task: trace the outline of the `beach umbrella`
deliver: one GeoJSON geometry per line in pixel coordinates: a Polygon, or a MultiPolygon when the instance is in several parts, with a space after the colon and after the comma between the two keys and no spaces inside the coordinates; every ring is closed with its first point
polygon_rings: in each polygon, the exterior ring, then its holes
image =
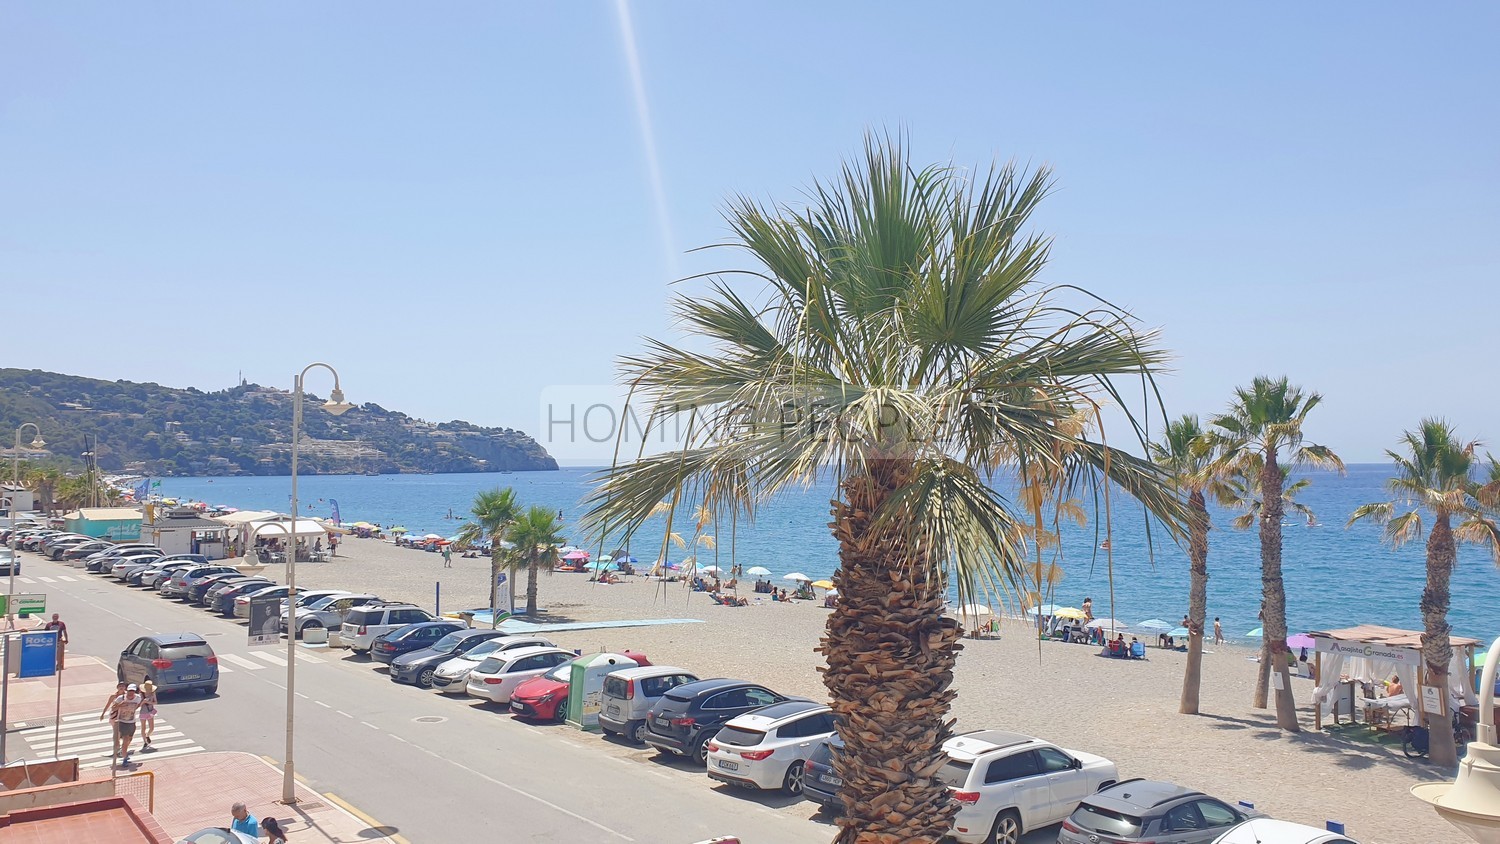
{"type": "Polygon", "coordinates": [[[589,554],[584,551],[576,549],[563,555],[561,559],[573,561],[589,559],[589,554]]]}
{"type": "Polygon", "coordinates": [[[1050,616],[1055,614],[1059,608],[1053,604],[1043,604],[1039,606],[1028,608],[1026,614],[1033,617],[1040,615],[1043,616],[1050,616]]]}
{"type": "Polygon", "coordinates": [[[833,589],[834,585],[831,581],[824,579],[824,580],[813,581],[810,586],[826,589],[833,589]]]}
{"type": "Polygon", "coordinates": [[[956,611],[959,616],[976,616],[993,614],[991,610],[988,606],[979,604],[967,604],[959,607],[956,611]]]}
{"type": "Polygon", "coordinates": [[[603,563],[613,562],[614,560],[613,555],[604,555],[599,558],[599,562],[605,562],[603,563]]]}
{"type": "Polygon", "coordinates": [[[1086,625],[1089,628],[1128,628],[1129,625],[1121,621],[1111,618],[1097,618],[1086,625]]]}
{"type": "Polygon", "coordinates": [[[745,574],[749,576],[754,576],[758,577],[771,575],[771,571],[764,567],[756,566],[746,570],[745,574]]]}
{"type": "Polygon", "coordinates": [[[1294,649],[1301,649],[1305,648],[1310,649],[1315,647],[1315,640],[1310,636],[1306,634],[1297,634],[1288,637],[1286,641],[1289,648],[1294,649]]]}
{"type": "Polygon", "coordinates": [[[804,582],[811,582],[812,579],[806,575],[799,572],[794,572],[784,575],[782,579],[791,581],[804,582]]]}
{"type": "Polygon", "coordinates": [[[1255,638],[1263,638],[1263,627],[1258,627],[1244,634],[1248,637],[1255,638]]]}
{"type": "Polygon", "coordinates": [[[437,534],[429,533],[422,538],[429,540],[440,540],[444,538],[437,534]]]}
{"type": "Polygon", "coordinates": [[[1174,638],[1183,637],[1187,637],[1191,634],[1188,629],[1184,627],[1175,627],[1166,634],[1174,638]]]}
{"type": "Polygon", "coordinates": [[[706,575],[715,576],[722,574],[722,570],[719,566],[710,565],[696,569],[698,573],[706,575]]]}
{"type": "Polygon", "coordinates": [[[393,533],[405,533],[409,530],[403,526],[396,526],[389,529],[393,533]]]}
{"type": "Polygon", "coordinates": [[[1164,631],[1172,629],[1175,625],[1158,618],[1153,618],[1141,622],[1134,626],[1138,628],[1148,630],[1157,630],[1164,631]]]}
{"type": "Polygon", "coordinates": [[[1055,610],[1052,614],[1055,618],[1078,620],[1086,618],[1086,615],[1081,609],[1070,607],[1063,607],[1055,610]]]}

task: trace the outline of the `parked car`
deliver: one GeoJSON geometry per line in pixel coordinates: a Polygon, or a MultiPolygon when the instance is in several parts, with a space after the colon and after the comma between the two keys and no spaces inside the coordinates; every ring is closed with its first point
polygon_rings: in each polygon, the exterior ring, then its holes
{"type": "Polygon", "coordinates": [[[199,689],[208,694],[216,693],[219,676],[217,657],[205,639],[194,632],[141,636],[122,652],[117,668],[117,676],[123,682],[139,684],[150,678],[161,692],[199,689]]]}
{"type": "Polygon", "coordinates": [[[843,741],[836,733],[825,738],[816,744],[804,765],[805,769],[801,787],[803,796],[817,803],[825,810],[840,813],[842,809],[839,793],[843,785],[843,780],[834,769],[833,760],[835,752],[843,747],[843,741]]]}
{"type": "Polygon", "coordinates": [[[230,571],[206,576],[199,578],[190,586],[185,589],[183,598],[188,603],[196,605],[204,605],[210,591],[217,586],[248,576],[234,569],[230,571]]]}
{"type": "Polygon", "coordinates": [[[1345,835],[1285,821],[1267,818],[1247,821],[1231,829],[1215,840],[1212,844],[1359,844],[1345,835]]]}
{"type": "Polygon", "coordinates": [[[32,531],[22,534],[18,544],[22,549],[30,551],[36,551],[39,545],[48,538],[61,535],[65,532],[52,529],[32,531]]]}
{"type": "Polygon", "coordinates": [[[354,653],[369,653],[376,638],[411,624],[436,620],[433,615],[412,604],[389,602],[372,602],[349,613],[344,619],[339,631],[341,637],[354,653]]]}
{"type": "MultiPolygon", "coordinates": [[[[107,573],[110,578],[124,582],[129,573],[137,567],[151,565],[162,559],[163,555],[159,551],[139,550],[127,553],[115,558],[107,573]]],[[[106,574],[102,565],[99,573],[106,574]]]]}
{"type": "MultiPolygon", "coordinates": [[[[563,706],[568,699],[572,672],[572,660],[544,674],[521,683],[511,694],[510,707],[512,714],[525,719],[549,722],[559,720],[564,716],[563,706]]],[[[651,666],[650,660],[643,654],[628,650],[621,653],[638,666],[651,666]]]]}
{"type": "Polygon", "coordinates": [[[44,555],[53,560],[62,560],[67,552],[76,547],[95,544],[98,540],[91,537],[78,536],[48,544],[44,555]]]}
{"type": "Polygon", "coordinates": [[[18,556],[13,556],[12,551],[8,548],[0,549],[0,575],[21,574],[22,566],[18,556]]]}
{"type": "Polygon", "coordinates": [[[79,561],[92,554],[106,550],[111,547],[111,543],[103,540],[95,540],[90,542],[82,543],[69,547],[63,554],[61,559],[67,561],[79,561]]]}
{"type": "Polygon", "coordinates": [[[603,683],[599,724],[604,733],[620,735],[636,743],[644,743],[645,724],[650,708],[669,690],[701,679],[694,674],[673,666],[649,666],[619,669],[607,675],[603,683]]]}
{"type": "Polygon", "coordinates": [[[544,673],[558,665],[576,657],[571,651],[553,647],[526,647],[499,652],[483,660],[469,672],[466,687],[466,694],[500,704],[508,704],[511,693],[521,682],[544,673]]]}
{"type": "Polygon", "coordinates": [[[683,684],[668,691],[650,708],[644,740],[660,752],[693,758],[701,765],[707,765],[707,744],[724,724],[734,717],[760,707],[782,702],[788,698],[755,683],[721,678],[683,684]]]}
{"type": "Polygon", "coordinates": [[[1209,844],[1232,827],[1250,818],[1261,817],[1260,813],[1237,808],[1198,791],[1170,783],[1141,779],[1129,779],[1087,796],[1062,824],[1057,844],[1097,844],[1101,839],[1120,844],[1131,844],[1169,840],[1183,844],[1209,844]]]}
{"type": "MultiPolygon", "coordinates": [[[[348,590],[336,589],[316,589],[312,590],[300,590],[296,600],[291,602],[300,608],[309,605],[318,600],[331,595],[342,595],[355,594],[348,590]]],[[[289,601],[284,595],[280,605],[280,611],[285,613],[288,608],[289,601]]]]}
{"type": "MultiPolygon", "coordinates": [[[[371,643],[370,654],[374,661],[389,665],[398,656],[430,647],[449,634],[466,629],[462,623],[451,621],[424,621],[410,624],[380,635],[371,643]]],[[[371,608],[361,608],[351,613],[351,617],[359,613],[371,612],[371,608]]]]}
{"type": "MultiPolygon", "coordinates": [[[[351,609],[381,600],[377,596],[368,594],[333,594],[317,600],[294,610],[295,625],[291,633],[299,639],[307,630],[320,628],[338,629],[351,609]]],[[[288,632],[288,613],[282,612],[280,625],[283,632],[288,632]]]]}
{"type": "Polygon", "coordinates": [[[204,565],[195,567],[177,570],[172,575],[161,587],[160,592],[161,596],[185,600],[190,597],[189,590],[205,578],[220,574],[237,573],[237,569],[231,566],[223,565],[204,565]]]}
{"type": "Polygon", "coordinates": [[[236,618],[249,618],[249,606],[251,601],[258,598],[274,598],[280,600],[283,605],[290,591],[289,587],[282,585],[270,585],[262,589],[247,592],[236,595],[233,602],[232,615],[236,618]]]}
{"type": "Polygon", "coordinates": [[[229,828],[210,827],[198,830],[184,837],[178,844],[256,844],[258,839],[229,828]]]}
{"type": "Polygon", "coordinates": [[[835,731],[834,717],[829,707],[809,701],[790,700],[752,711],[729,720],[708,743],[707,775],[711,779],[733,785],[766,790],[780,789],[791,794],[801,794],[806,762],[816,745],[835,731]]]}
{"type": "Polygon", "coordinates": [[[1114,784],[1118,778],[1116,766],[1103,757],[1060,748],[1039,739],[1008,731],[982,730],[952,737],[942,745],[949,761],[938,771],[938,778],[948,785],[959,808],[953,822],[952,837],[963,844],[978,844],[989,841],[1016,842],[1026,832],[1067,819],[1084,798],[1114,784]]]}
{"type": "Polygon", "coordinates": [[[276,585],[269,578],[258,576],[240,576],[242,577],[224,582],[210,589],[205,596],[204,605],[208,611],[225,617],[233,617],[234,600],[236,596],[276,585]]]}
{"type": "Polygon", "coordinates": [[[127,575],[126,581],[128,585],[142,586],[154,589],[158,588],[164,580],[177,570],[194,566],[199,564],[188,561],[168,561],[164,559],[157,561],[146,568],[138,569],[127,575]]]}
{"type": "Polygon", "coordinates": [[[389,675],[393,682],[414,684],[422,688],[431,688],[437,668],[444,663],[466,654],[487,642],[504,636],[503,631],[461,628],[448,634],[429,646],[399,655],[392,660],[389,675]]]}
{"type": "Polygon", "coordinates": [[[487,640],[462,653],[455,653],[452,658],[439,664],[432,678],[432,690],[442,694],[467,694],[467,681],[470,671],[486,659],[499,653],[523,647],[556,647],[555,643],[545,637],[521,635],[506,635],[487,640]]]}

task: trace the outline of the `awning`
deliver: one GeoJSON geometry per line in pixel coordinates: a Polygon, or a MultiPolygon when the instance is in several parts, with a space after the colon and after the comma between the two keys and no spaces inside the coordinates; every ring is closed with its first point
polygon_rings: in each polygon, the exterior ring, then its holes
{"type": "MultiPolygon", "coordinates": [[[[256,522],[250,526],[255,537],[267,539],[282,538],[287,537],[289,520],[281,520],[256,522]]],[[[291,530],[293,535],[301,537],[323,537],[327,535],[327,529],[314,519],[297,519],[291,530]]]]}
{"type": "Polygon", "coordinates": [[[239,511],[231,514],[209,517],[217,521],[229,525],[240,525],[254,522],[268,520],[280,515],[271,511],[239,511]]]}

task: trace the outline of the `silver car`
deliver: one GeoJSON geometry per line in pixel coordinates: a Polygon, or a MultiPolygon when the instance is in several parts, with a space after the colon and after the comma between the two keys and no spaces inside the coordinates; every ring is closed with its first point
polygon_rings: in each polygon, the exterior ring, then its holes
{"type": "Polygon", "coordinates": [[[620,735],[638,744],[644,743],[646,718],[652,706],[669,690],[679,685],[702,679],[684,669],[671,666],[645,666],[621,669],[607,674],[603,684],[599,723],[603,732],[620,735]]]}

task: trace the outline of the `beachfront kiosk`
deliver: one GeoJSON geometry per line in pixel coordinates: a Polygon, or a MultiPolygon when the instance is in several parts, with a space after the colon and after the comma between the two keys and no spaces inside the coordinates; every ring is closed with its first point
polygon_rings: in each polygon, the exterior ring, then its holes
{"type": "Polygon", "coordinates": [[[1393,727],[1395,715],[1409,713],[1413,721],[1420,721],[1424,713],[1452,715],[1452,706],[1475,706],[1477,698],[1473,684],[1476,640],[1458,636],[1450,636],[1453,651],[1448,690],[1427,689],[1421,650],[1422,633],[1373,625],[1361,625],[1349,628],[1308,633],[1314,642],[1317,689],[1314,695],[1316,729],[1322,729],[1324,714],[1332,716],[1336,724],[1342,715],[1353,719],[1358,712],[1366,723],[1393,727]],[[1377,687],[1393,675],[1400,681],[1402,694],[1379,696],[1377,687]]]}
{"type": "Polygon", "coordinates": [[[596,731],[600,730],[598,717],[602,707],[602,687],[606,676],[613,671],[640,665],[636,660],[619,653],[600,653],[576,659],[572,664],[567,707],[567,723],[587,731],[596,731]]]}
{"type": "Polygon", "coordinates": [[[199,554],[211,561],[227,557],[227,536],[230,530],[227,525],[204,517],[193,507],[167,508],[152,504],[146,504],[146,515],[141,527],[141,537],[150,541],[168,555],[187,554],[199,554]]]}

